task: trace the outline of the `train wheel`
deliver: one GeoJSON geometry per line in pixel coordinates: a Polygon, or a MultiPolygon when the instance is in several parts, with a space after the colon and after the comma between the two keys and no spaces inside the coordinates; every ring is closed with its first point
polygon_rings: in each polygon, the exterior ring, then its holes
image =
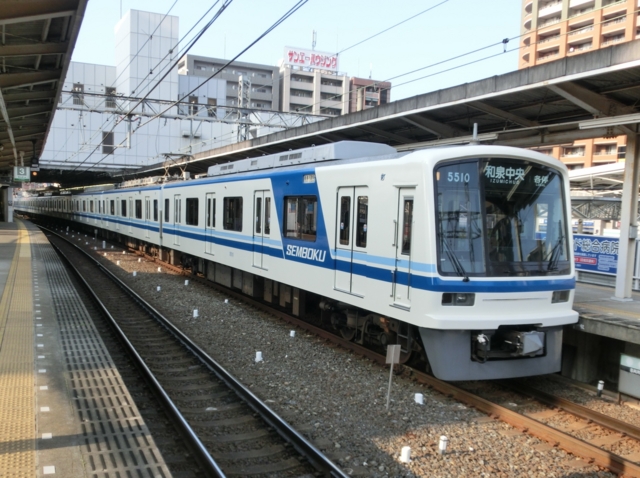
{"type": "Polygon", "coordinates": [[[340,332],[342,337],[346,340],[351,341],[355,338],[358,329],[345,327],[340,327],[340,332]]]}

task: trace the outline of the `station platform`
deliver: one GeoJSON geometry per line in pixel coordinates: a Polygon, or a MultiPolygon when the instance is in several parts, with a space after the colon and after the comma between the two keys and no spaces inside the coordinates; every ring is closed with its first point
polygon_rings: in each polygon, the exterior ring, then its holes
{"type": "MultiPolygon", "coordinates": [[[[63,266],[44,234],[31,223],[18,220],[14,223],[0,222],[0,476],[27,477],[50,475],[68,478],[132,476],[171,477],[170,473],[149,432],[63,266]]],[[[612,301],[613,288],[578,282],[574,305],[580,316],[579,323],[565,330],[565,344],[575,344],[576,350],[570,366],[572,378],[586,382],[593,380],[602,357],[592,352],[612,338],[622,342],[623,351],[640,354],[640,293],[634,291],[633,302],[612,301]]]]}
{"type": "Polygon", "coordinates": [[[134,476],[171,477],[170,473],[115,366],[95,328],[60,260],[42,232],[30,223],[19,221],[15,223],[0,222],[0,476],[13,477],[55,476],[67,478],[134,476]]]}

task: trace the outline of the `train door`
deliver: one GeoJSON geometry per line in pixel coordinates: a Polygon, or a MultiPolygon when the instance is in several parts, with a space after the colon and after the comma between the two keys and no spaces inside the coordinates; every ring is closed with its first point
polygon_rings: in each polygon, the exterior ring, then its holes
{"type": "Polygon", "coordinates": [[[266,190],[259,190],[254,192],[254,217],[253,240],[253,266],[264,269],[268,269],[267,264],[268,262],[267,257],[264,253],[265,242],[270,236],[271,197],[270,191],[266,190]]]}
{"type": "Polygon", "coordinates": [[[181,219],[181,199],[179,194],[174,195],[174,245],[180,245],[180,234],[179,234],[181,219]]]}
{"type": "Polygon", "coordinates": [[[216,224],[216,200],[215,193],[206,193],[206,207],[205,230],[205,253],[210,254],[214,254],[213,234],[216,224]]]}
{"type": "Polygon", "coordinates": [[[149,196],[145,196],[145,210],[144,221],[145,237],[147,238],[151,237],[149,236],[151,225],[151,201],[149,196]]]}
{"type": "Polygon", "coordinates": [[[358,265],[366,261],[368,214],[368,191],[366,187],[339,187],[337,197],[336,254],[334,287],[339,290],[360,296],[364,296],[366,276],[362,270],[358,271],[358,265]]]}
{"type": "Polygon", "coordinates": [[[392,289],[393,305],[402,308],[409,309],[411,304],[411,298],[410,294],[411,286],[411,248],[413,224],[413,213],[415,188],[399,188],[398,197],[398,203],[395,233],[395,265],[393,274],[392,289]]]}

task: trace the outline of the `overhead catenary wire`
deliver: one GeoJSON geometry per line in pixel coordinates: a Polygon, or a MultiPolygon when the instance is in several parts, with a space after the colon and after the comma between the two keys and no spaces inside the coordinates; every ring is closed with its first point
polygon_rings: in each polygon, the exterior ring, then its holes
{"type": "MultiPolygon", "coordinates": [[[[123,116],[118,119],[112,128],[110,132],[113,132],[118,125],[127,117],[131,115],[135,110],[172,70],[170,68],[156,83],[154,87],[149,89],[145,96],[139,99],[135,105],[123,116]]],[[[234,0],[225,0],[223,4],[212,18],[201,30],[191,42],[188,48],[191,48],[210,26],[219,18],[222,13],[234,0]]],[[[98,150],[100,145],[97,145],[89,155],[72,170],[75,171],[94,155],[93,154],[98,150]]],[[[96,163],[99,164],[104,158],[104,157],[96,163]]],[[[219,0],[215,2],[219,4],[219,0]]],[[[122,146],[121,142],[118,146],[122,146]]],[[[175,67],[175,63],[172,67],[175,67]]]]}
{"type": "MultiPolygon", "coordinates": [[[[199,85],[178,99],[163,110],[147,120],[146,122],[139,124],[136,130],[150,123],[151,121],[155,120],[163,114],[180,103],[186,98],[216,76],[223,70],[257,43],[286,20],[308,2],[308,0],[298,0],[298,2],[292,7],[274,23],[255,39],[246,47],[225,64],[221,69],[215,72],[207,78],[199,85]]],[[[90,154],[84,161],[74,168],[74,172],[92,156],[90,154]]],[[[98,164],[104,160],[104,157],[92,165],[92,167],[98,164]]],[[[142,102],[144,100],[140,100],[134,108],[142,102]]],[[[91,154],[92,154],[98,149],[96,148],[91,154]]],[[[118,146],[122,146],[121,142],[118,146]]],[[[92,168],[90,166],[87,170],[92,168]]]]}

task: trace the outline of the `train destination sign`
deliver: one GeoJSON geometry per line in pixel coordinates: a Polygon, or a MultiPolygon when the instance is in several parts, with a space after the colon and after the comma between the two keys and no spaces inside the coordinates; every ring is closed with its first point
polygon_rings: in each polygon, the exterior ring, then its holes
{"type": "Polygon", "coordinates": [[[574,234],[574,245],[575,267],[579,270],[616,275],[617,269],[619,239],[610,237],[574,234]]]}

